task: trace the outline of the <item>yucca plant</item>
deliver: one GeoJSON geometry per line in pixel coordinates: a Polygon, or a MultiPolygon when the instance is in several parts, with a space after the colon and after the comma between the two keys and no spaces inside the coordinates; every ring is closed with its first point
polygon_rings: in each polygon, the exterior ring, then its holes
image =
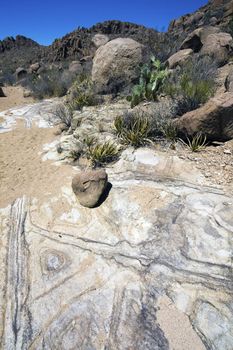
{"type": "Polygon", "coordinates": [[[96,144],[88,149],[87,154],[87,156],[91,161],[94,166],[100,166],[113,161],[117,159],[120,151],[117,145],[109,141],[107,141],[102,144],[96,144]]]}
{"type": "Polygon", "coordinates": [[[161,131],[164,137],[168,140],[172,142],[175,142],[177,138],[177,132],[178,134],[177,128],[172,121],[166,121],[161,127],[161,131]]]}
{"type": "Polygon", "coordinates": [[[113,128],[114,126],[114,132],[115,132],[117,136],[121,136],[122,133],[125,127],[125,125],[124,120],[122,116],[117,116],[114,121],[113,128]]]}
{"type": "Polygon", "coordinates": [[[207,145],[206,139],[207,140],[206,136],[201,133],[198,133],[191,138],[191,139],[187,137],[187,141],[185,142],[184,140],[180,140],[183,144],[189,148],[192,152],[198,152],[204,149],[207,145]]]}
{"type": "Polygon", "coordinates": [[[120,136],[123,143],[130,145],[136,148],[142,146],[151,141],[148,137],[148,135],[150,131],[150,124],[148,119],[140,116],[134,116],[127,127],[124,128],[120,136]]]}

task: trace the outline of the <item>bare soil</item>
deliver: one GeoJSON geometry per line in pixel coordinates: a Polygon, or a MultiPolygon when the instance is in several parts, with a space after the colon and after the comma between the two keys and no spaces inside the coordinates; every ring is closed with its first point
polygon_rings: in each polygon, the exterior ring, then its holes
{"type": "Polygon", "coordinates": [[[0,111],[8,110],[9,109],[17,106],[21,106],[35,102],[33,101],[35,100],[31,97],[28,97],[26,98],[23,96],[24,90],[21,86],[9,86],[7,87],[3,87],[3,90],[6,97],[0,97],[0,111]]]}
{"type": "Polygon", "coordinates": [[[22,121],[15,130],[1,134],[0,141],[0,208],[5,207],[17,198],[25,195],[38,198],[45,197],[58,192],[66,177],[72,174],[72,167],[68,165],[55,166],[52,161],[42,161],[42,157],[39,153],[43,151],[43,145],[51,142],[56,139],[54,128],[41,128],[33,127],[29,129],[25,129],[22,121]]]}

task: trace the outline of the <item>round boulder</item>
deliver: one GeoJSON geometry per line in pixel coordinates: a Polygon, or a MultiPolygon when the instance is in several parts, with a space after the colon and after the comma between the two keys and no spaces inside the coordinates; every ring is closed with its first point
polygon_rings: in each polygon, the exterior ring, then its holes
{"type": "Polygon", "coordinates": [[[116,93],[123,89],[130,88],[132,84],[134,84],[139,76],[140,72],[140,65],[144,63],[148,60],[148,52],[146,47],[132,39],[128,38],[117,38],[98,48],[94,57],[92,71],[92,79],[96,86],[97,92],[102,93],[116,93]]]}
{"type": "Polygon", "coordinates": [[[74,177],[72,181],[72,188],[79,201],[80,204],[85,207],[91,208],[95,207],[98,203],[102,194],[106,188],[107,184],[108,178],[107,174],[103,168],[98,170],[93,170],[85,171],[81,172],[74,177]]]}

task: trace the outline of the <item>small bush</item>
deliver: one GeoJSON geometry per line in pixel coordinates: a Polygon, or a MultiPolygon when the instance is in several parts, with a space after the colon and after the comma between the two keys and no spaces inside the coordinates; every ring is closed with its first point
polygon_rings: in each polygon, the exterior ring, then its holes
{"type": "Polygon", "coordinates": [[[161,127],[161,131],[164,137],[168,140],[172,142],[172,143],[176,141],[178,132],[176,127],[172,121],[168,120],[170,121],[165,122],[161,127]]]}
{"type": "Polygon", "coordinates": [[[85,76],[80,76],[74,83],[72,86],[71,91],[69,98],[71,104],[73,109],[77,110],[81,110],[84,106],[92,106],[97,104],[98,102],[94,91],[94,87],[92,82],[91,79],[85,76]]]}
{"type": "Polygon", "coordinates": [[[61,71],[55,68],[51,69],[45,71],[39,75],[31,75],[26,78],[22,81],[22,85],[32,91],[33,96],[38,99],[42,99],[52,97],[61,97],[65,95],[71,85],[74,78],[72,74],[67,71],[61,71]]]}
{"type": "Polygon", "coordinates": [[[108,141],[101,144],[98,143],[89,147],[87,154],[88,159],[90,159],[94,167],[95,166],[101,166],[105,164],[113,161],[117,159],[120,151],[118,147],[113,143],[109,141],[108,141]]]}
{"type": "Polygon", "coordinates": [[[53,114],[54,119],[51,121],[55,124],[59,124],[63,123],[66,127],[68,129],[70,128],[72,121],[73,115],[73,111],[70,107],[63,104],[59,104],[61,105],[58,105],[54,113],[53,114]]]}
{"type": "Polygon", "coordinates": [[[137,115],[132,115],[121,117],[117,117],[114,122],[114,128],[115,132],[120,139],[122,143],[127,144],[125,145],[130,145],[136,148],[144,145],[151,141],[150,137],[149,139],[149,134],[151,129],[151,125],[150,124],[149,119],[142,115],[136,114],[137,115]]]}
{"type": "Polygon", "coordinates": [[[198,152],[204,149],[207,145],[206,140],[206,135],[205,137],[202,133],[198,133],[191,138],[191,139],[187,137],[187,141],[180,140],[183,144],[189,148],[192,152],[198,152]]]}
{"type": "Polygon", "coordinates": [[[131,107],[134,107],[144,100],[152,101],[156,100],[157,96],[162,90],[163,85],[168,75],[168,70],[164,67],[160,61],[152,57],[150,64],[146,64],[142,66],[141,71],[140,77],[139,84],[133,87],[131,96],[128,98],[131,102],[131,107]]]}
{"type": "Polygon", "coordinates": [[[175,101],[174,103],[176,107],[176,114],[180,116],[184,114],[189,111],[197,109],[200,105],[206,102],[213,94],[215,90],[215,81],[214,81],[217,71],[217,66],[215,62],[209,57],[203,57],[195,56],[191,61],[186,64],[183,68],[175,70],[172,76],[166,81],[166,85],[164,88],[165,92],[172,97],[175,101]]]}

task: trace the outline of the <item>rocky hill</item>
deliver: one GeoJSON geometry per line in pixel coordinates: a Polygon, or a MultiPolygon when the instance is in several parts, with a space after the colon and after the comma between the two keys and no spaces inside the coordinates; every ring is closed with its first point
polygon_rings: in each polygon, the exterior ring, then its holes
{"type": "Polygon", "coordinates": [[[90,28],[79,28],[61,38],[55,40],[50,46],[46,47],[42,46],[30,39],[19,35],[15,38],[9,37],[0,42],[0,70],[13,73],[20,65],[26,68],[34,62],[41,61],[46,64],[53,62],[65,63],[66,61],[79,60],[83,57],[90,56],[92,57],[96,49],[92,39],[95,34],[101,34],[108,35],[110,40],[120,37],[129,37],[149,47],[152,52],[161,59],[167,59],[172,53],[176,52],[181,43],[186,36],[195,29],[207,25],[211,25],[218,26],[222,28],[226,27],[233,13],[233,4],[232,0],[210,0],[208,4],[202,7],[193,14],[187,14],[177,19],[172,20],[166,33],[160,33],[156,30],[132,23],[113,20],[103,22],[95,25],[90,28]]]}

